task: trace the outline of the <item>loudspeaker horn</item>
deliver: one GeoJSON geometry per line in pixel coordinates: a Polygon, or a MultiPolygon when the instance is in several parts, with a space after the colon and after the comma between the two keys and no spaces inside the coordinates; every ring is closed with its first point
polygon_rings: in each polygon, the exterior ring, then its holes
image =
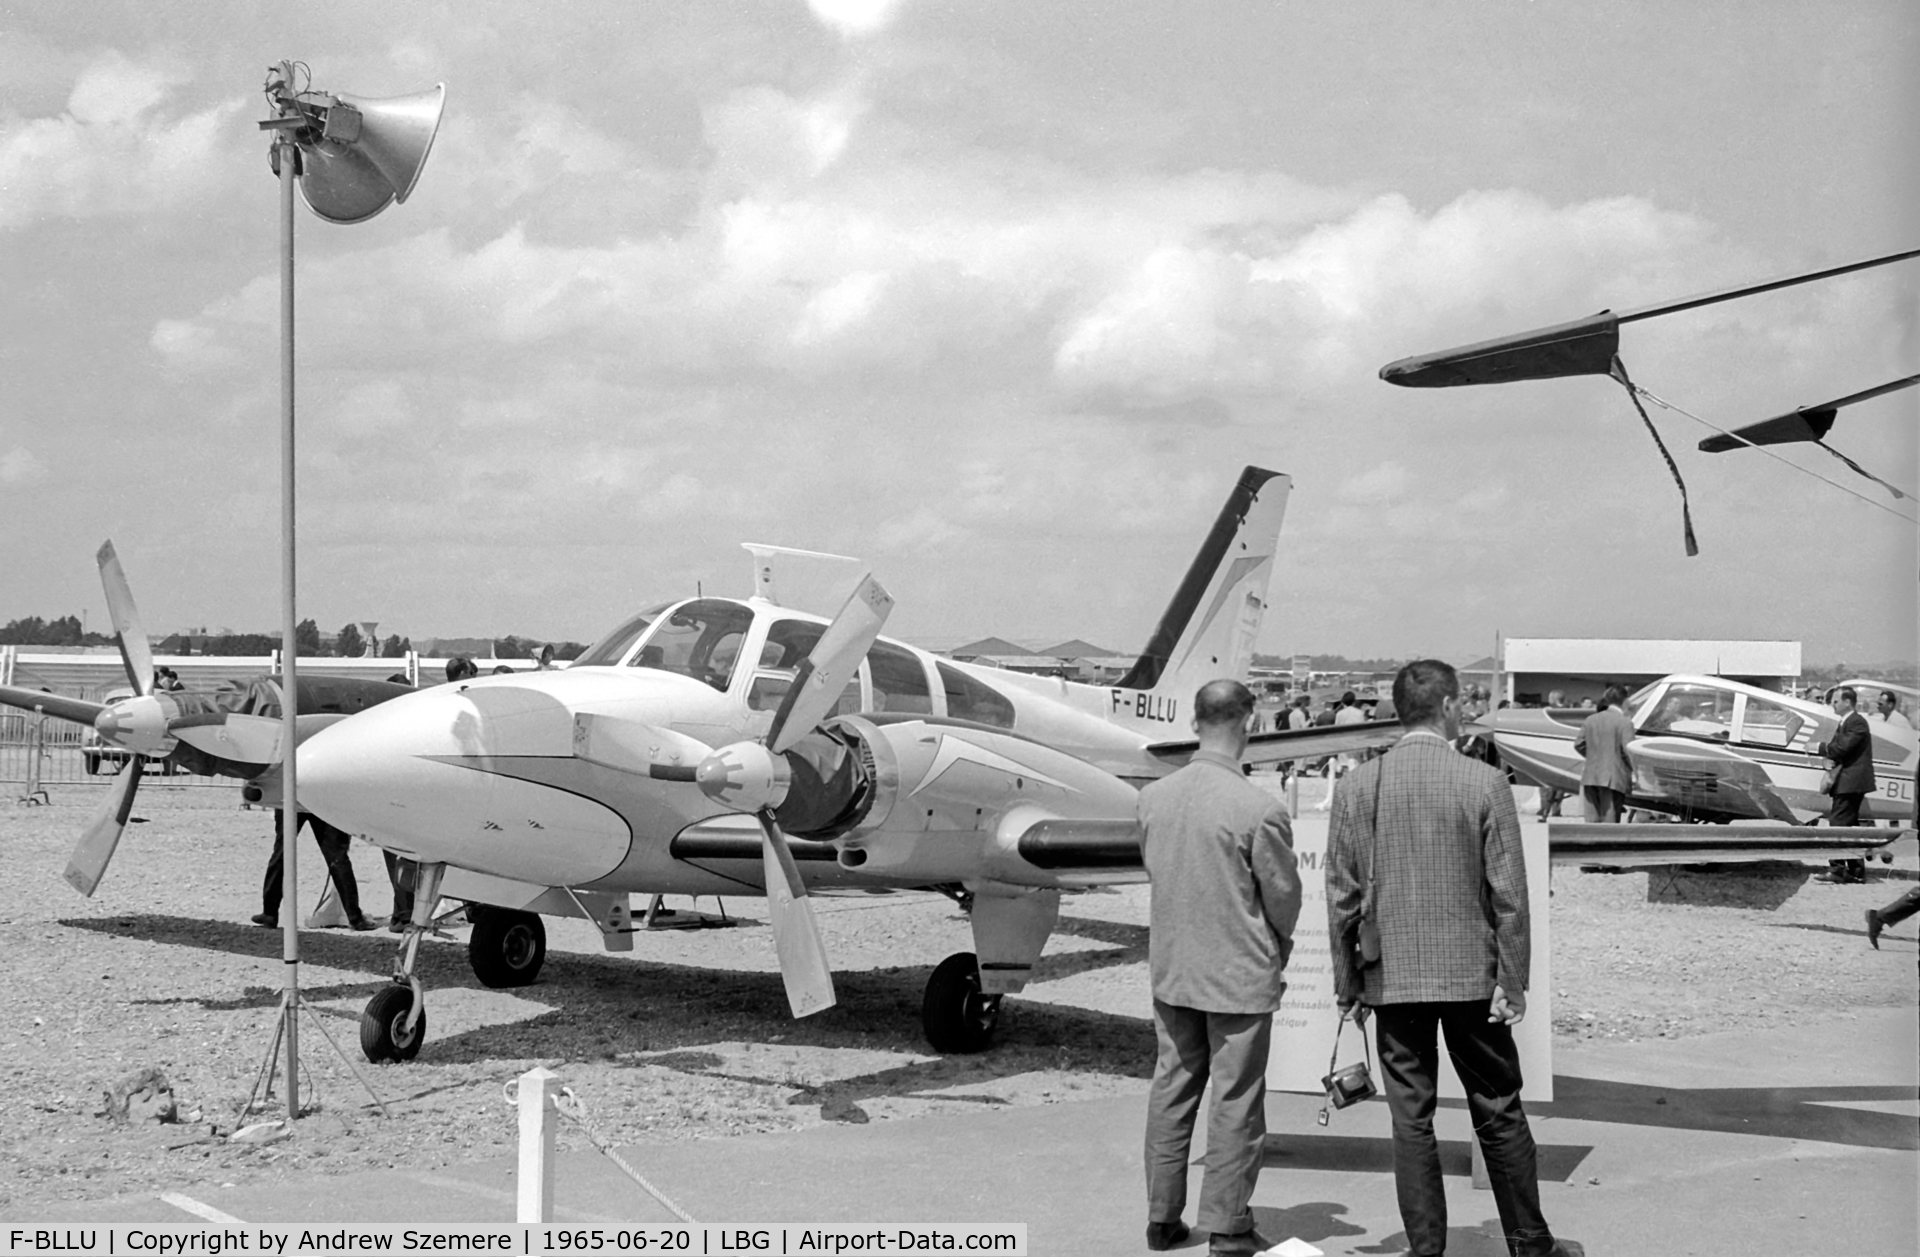
{"type": "MultiPolygon", "coordinates": [[[[337,93],[325,107],[322,131],[311,143],[303,143],[300,185],[304,199],[315,214],[331,223],[350,224],[367,220],[394,202],[404,202],[412,190],[431,149],[444,108],[445,83],[409,96],[372,99],[337,93]]],[[[311,97],[303,97],[302,104],[318,103],[311,97]]]]}

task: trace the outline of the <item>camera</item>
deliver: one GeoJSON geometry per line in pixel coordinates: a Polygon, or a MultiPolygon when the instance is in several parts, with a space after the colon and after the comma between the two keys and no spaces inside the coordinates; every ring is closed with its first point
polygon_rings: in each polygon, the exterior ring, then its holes
{"type": "Polygon", "coordinates": [[[1357,1062],[1336,1070],[1323,1078],[1322,1084],[1325,1089],[1328,1102],[1334,1109],[1343,1109],[1376,1095],[1377,1091],[1366,1064],[1357,1062]]]}

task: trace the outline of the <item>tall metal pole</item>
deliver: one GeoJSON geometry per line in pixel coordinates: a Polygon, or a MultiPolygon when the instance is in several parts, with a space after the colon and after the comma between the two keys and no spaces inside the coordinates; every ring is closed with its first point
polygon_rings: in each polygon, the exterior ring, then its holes
{"type": "Polygon", "coordinates": [[[297,697],[296,598],[294,249],[294,192],[299,150],[285,130],[275,135],[279,158],[281,226],[281,418],[283,627],[281,764],[283,779],[280,841],[283,861],[282,916],[283,940],[283,1017],[286,1054],[286,1091],[289,1122],[299,1118],[298,1027],[299,995],[299,911],[297,865],[299,817],[295,761],[297,697]]]}

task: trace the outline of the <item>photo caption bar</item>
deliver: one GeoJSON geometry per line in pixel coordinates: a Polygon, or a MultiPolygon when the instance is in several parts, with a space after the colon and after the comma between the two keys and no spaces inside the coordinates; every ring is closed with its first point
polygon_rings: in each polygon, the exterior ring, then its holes
{"type": "Polygon", "coordinates": [[[842,1257],[849,1254],[975,1253],[1028,1257],[1026,1224],[725,1224],[606,1226],[564,1226],[549,1224],[394,1225],[287,1225],[238,1223],[6,1227],[6,1257],[234,1257],[332,1257],[336,1255],[385,1253],[561,1255],[592,1254],[742,1254],[787,1257],[842,1257]]]}

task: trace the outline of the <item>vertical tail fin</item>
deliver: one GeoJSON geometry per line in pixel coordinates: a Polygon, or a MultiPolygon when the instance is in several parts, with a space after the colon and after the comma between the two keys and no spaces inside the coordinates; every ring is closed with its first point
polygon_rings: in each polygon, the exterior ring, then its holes
{"type": "Polygon", "coordinates": [[[1244,469],[1139,659],[1117,686],[1189,697],[1205,682],[1222,677],[1245,678],[1266,606],[1277,543],[1291,486],[1290,477],[1250,465],[1244,469]]]}

